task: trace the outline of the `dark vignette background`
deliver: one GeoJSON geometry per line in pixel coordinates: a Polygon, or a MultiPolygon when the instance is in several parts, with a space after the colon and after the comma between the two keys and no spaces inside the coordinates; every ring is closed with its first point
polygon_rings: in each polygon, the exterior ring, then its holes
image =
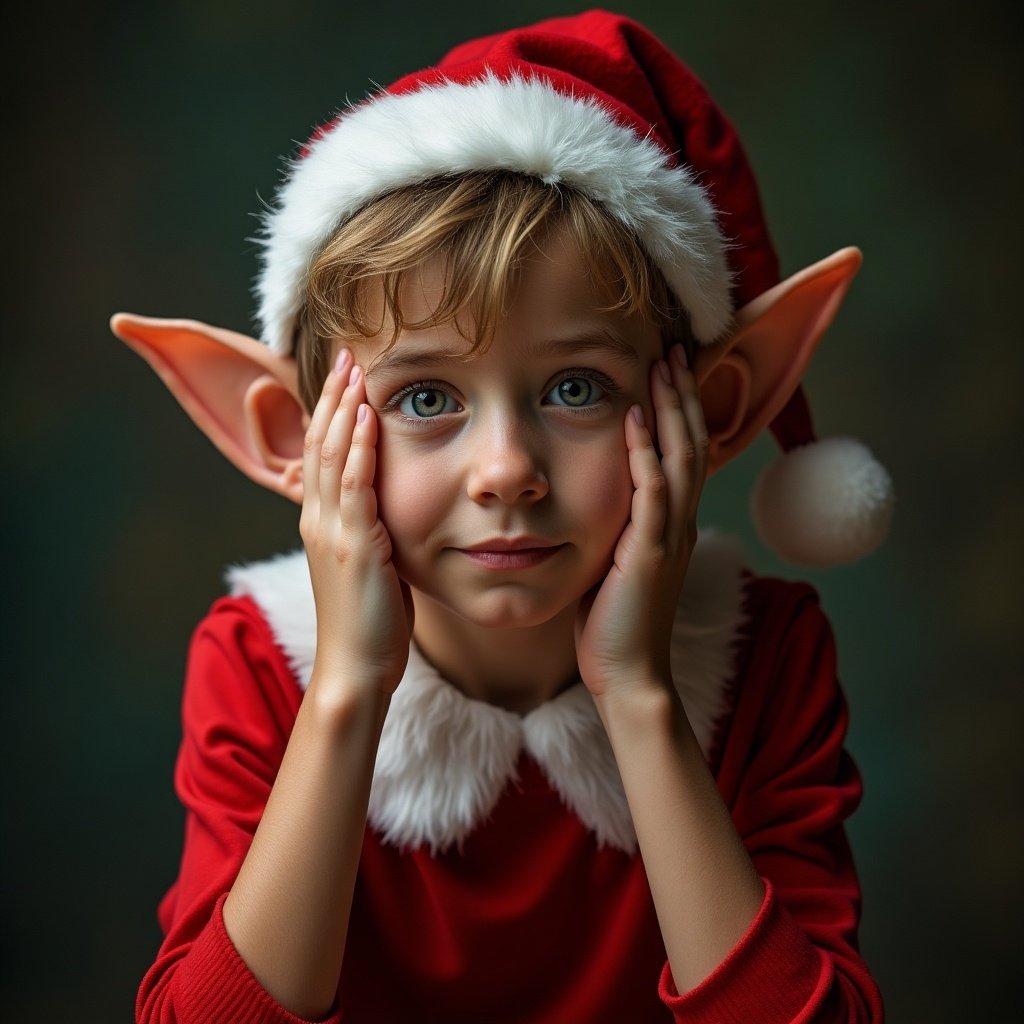
{"type": "MultiPolygon", "coordinates": [[[[436,58],[455,40],[585,6],[533,0],[496,13],[469,2],[457,3],[189,0],[156,4],[25,5],[5,30],[5,307],[3,456],[8,545],[5,603],[2,1017],[4,1021],[127,1021],[137,984],[159,941],[154,905],[175,874],[182,818],[171,789],[181,679],[189,632],[221,588],[222,567],[297,545],[297,511],[244,480],[193,427],[145,365],[108,334],[105,321],[117,308],[250,328],[254,213],[275,188],[282,156],[338,103],[436,58]]],[[[849,826],[866,893],[861,941],[896,1022],[1011,1022],[1020,1012],[1022,818],[1020,802],[1021,584],[1024,489],[1013,452],[1021,432],[1020,373],[1021,105],[1019,16],[1011,3],[825,4],[708,2],[673,5],[622,2],[693,65],[740,128],[758,175],[787,273],[852,242],[864,248],[867,262],[807,381],[821,433],[855,433],[872,445],[895,474],[900,502],[891,541],[878,555],[855,567],[810,574],[839,633],[842,679],[854,710],[849,744],[864,773],[868,796],[849,826]]],[[[760,549],[748,524],[745,495],[773,449],[765,440],[709,485],[703,519],[743,535],[757,570],[796,576],[760,549]]]]}

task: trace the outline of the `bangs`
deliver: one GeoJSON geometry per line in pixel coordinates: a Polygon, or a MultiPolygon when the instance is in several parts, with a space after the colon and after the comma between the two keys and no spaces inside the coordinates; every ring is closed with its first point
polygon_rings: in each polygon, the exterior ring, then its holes
{"type": "Polygon", "coordinates": [[[296,352],[301,398],[311,413],[326,379],[331,350],[338,338],[375,337],[391,326],[390,349],[402,332],[451,323],[470,344],[472,353],[488,345],[509,304],[523,260],[537,253],[545,235],[556,227],[565,230],[607,303],[603,310],[640,316],[663,327],[667,342],[683,341],[692,356],[692,339],[685,314],[635,237],[597,203],[576,190],[512,172],[490,171],[436,179],[393,191],[369,203],[338,230],[310,267],[305,304],[297,320],[296,352]],[[442,295],[436,307],[422,320],[406,320],[400,301],[404,284],[425,262],[440,258],[445,269],[442,295]],[[377,298],[372,316],[366,299],[371,284],[381,288],[383,308],[377,298]]]}

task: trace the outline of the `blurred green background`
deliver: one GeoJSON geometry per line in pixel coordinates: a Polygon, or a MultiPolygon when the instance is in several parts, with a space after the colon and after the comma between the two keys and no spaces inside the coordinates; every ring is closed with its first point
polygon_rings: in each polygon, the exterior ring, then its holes
{"type": "MultiPolygon", "coordinates": [[[[221,589],[222,567],[296,546],[298,510],[250,485],[195,429],[145,365],[107,333],[106,320],[117,309],[251,328],[254,214],[278,183],[282,157],[339,103],[437,58],[454,41],[584,6],[535,0],[497,11],[469,3],[189,0],[185,3],[26,5],[7,32],[4,221],[7,264],[3,453],[9,540],[5,593],[3,992],[3,1020],[114,1021],[129,1020],[136,987],[159,942],[154,906],[175,875],[182,817],[171,790],[181,680],[189,632],[221,589]]],[[[865,776],[867,797],[849,827],[866,894],[861,942],[896,1022],[1019,1021],[1022,910],[1021,585],[1024,484],[1014,452],[1021,434],[1021,331],[1011,307],[1021,294],[1021,39],[1018,5],[985,2],[899,5],[711,2],[673,5],[624,1],[618,8],[646,23],[695,68],[739,127],[756,168],[786,273],[853,242],[865,250],[866,265],[808,377],[819,431],[860,435],[892,469],[900,496],[892,537],[882,551],[858,566],[811,574],[839,635],[842,677],[853,711],[849,745],[865,776]]],[[[746,495],[773,448],[764,440],[709,485],[702,520],[742,534],[758,571],[798,576],[760,549],[748,523],[746,495]]]]}

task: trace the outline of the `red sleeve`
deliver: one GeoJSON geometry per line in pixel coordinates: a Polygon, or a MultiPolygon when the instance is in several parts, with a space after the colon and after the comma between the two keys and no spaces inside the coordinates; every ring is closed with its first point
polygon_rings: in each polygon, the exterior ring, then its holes
{"type": "Polygon", "coordinates": [[[877,1024],[883,1020],[881,997],[857,949],[860,889],[842,823],[860,802],[862,788],[858,770],[843,747],[848,721],[847,707],[836,677],[836,655],[832,631],[811,587],[772,580],[754,580],[748,592],[749,642],[741,657],[734,694],[734,710],[720,743],[716,779],[737,829],[766,887],[764,903],[749,930],[719,967],[694,990],[678,995],[667,963],[661,975],[660,996],[681,1024],[717,1024],[755,1020],[762,1024],[877,1024]]]}
{"type": "MultiPolygon", "coordinates": [[[[218,600],[194,633],[188,660],[183,706],[183,738],[175,773],[176,791],[186,810],[185,840],[179,877],[160,905],[159,920],[166,935],[155,962],[142,981],[136,1004],[136,1024],[305,1024],[275,1002],[254,977],[229,940],[220,910],[247,852],[281,762],[302,695],[257,606],[247,598],[218,600]]],[[[340,1012],[329,1019],[338,1024],[340,1012]]]]}

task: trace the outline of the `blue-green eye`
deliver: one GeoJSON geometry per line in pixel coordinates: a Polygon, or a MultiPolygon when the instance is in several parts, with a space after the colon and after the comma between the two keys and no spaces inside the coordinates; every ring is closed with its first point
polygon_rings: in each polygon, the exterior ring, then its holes
{"type": "Polygon", "coordinates": [[[422,419],[435,417],[443,413],[458,411],[458,405],[448,393],[437,388],[426,387],[408,393],[403,397],[398,405],[399,412],[412,419],[422,419]]]}
{"type": "Polygon", "coordinates": [[[553,404],[571,408],[578,408],[590,405],[604,397],[605,391],[597,382],[589,378],[580,376],[572,376],[563,379],[550,390],[547,397],[551,400],[553,404]]]}

